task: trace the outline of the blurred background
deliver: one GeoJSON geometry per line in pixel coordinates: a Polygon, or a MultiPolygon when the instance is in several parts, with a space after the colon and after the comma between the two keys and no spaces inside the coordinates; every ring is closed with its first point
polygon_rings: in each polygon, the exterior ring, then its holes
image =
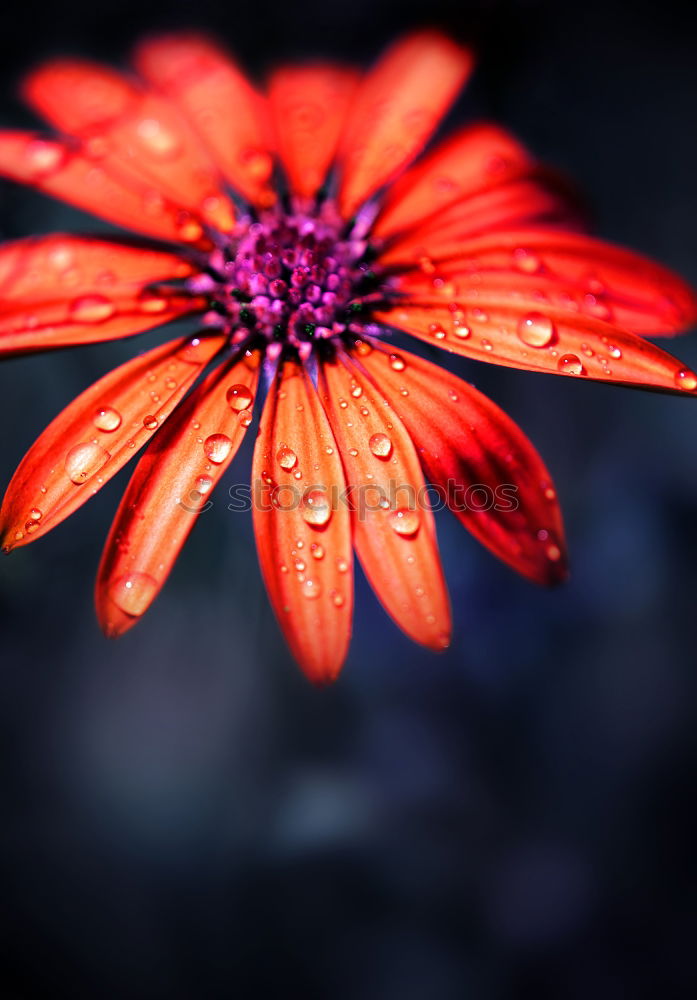
{"type": "MultiPolygon", "coordinates": [[[[573,574],[567,586],[549,593],[517,579],[443,513],[437,523],[457,625],[452,649],[438,657],[411,645],[387,619],[362,579],[358,580],[355,637],[344,673],[332,689],[314,690],[286,653],[261,585],[248,515],[227,512],[224,494],[201,521],[161,597],[141,625],[116,644],[103,639],[92,614],[93,573],[129,470],[47,538],[0,561],[0,996],[9,1000],[50,997],[191,1000],[296,994],[332,1000],[425,1000],[695,996],[697,712],[695,605],[697,589],[697,409],[693,401],[454,361],[447,363],[493,397],[531,435],[556,479],[568,527],[573,574]]],[[[657,257],[697,283],[697,11],[674,3],[526,0],[388,0],[246,4],[174,0],[61,0],[50,7],[24,0],[3,17],[0,68],[0,122],[21,127],[33,121],[14,98],[16,78],[43,56],[69,52],[120,61],[142,31],[193,24],[219,33],[258,78],[280,59],[320,54],[368,63],[393,36],[427,18],[480,48],[480,66],[453,119],[495,118],[515,131],[543,158],[572,175],[584,192],[599,234],[657,257]]],[[[154,332],[141,340],[9,361],[0,368],[0,481],[6,483],[27,447],[61,407],[113,365],[163,337],[154,332]]],[[[0,235],[4,238],[57,229],[108,229],[77,212],[4,182],[0,186],[0,235]]],[[[697,336],[666,345],[697,367],[697,336]]],[[[250,448],[231,466],[229,483],[246,481],[250,448]]]]}

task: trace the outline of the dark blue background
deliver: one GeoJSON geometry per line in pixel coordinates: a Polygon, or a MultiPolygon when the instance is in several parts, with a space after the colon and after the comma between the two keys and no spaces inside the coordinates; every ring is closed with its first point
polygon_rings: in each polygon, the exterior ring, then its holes
{"type": "MultiPolygon", "coordinates": [[[[295,994],[336,1000],[665,997],[694,995],[696,777],[697,409],[693,401],[448,360],[515,417],[538,445],[555,477],[566,514],[573,574],[568,586],[550,593],[518,580],[443,514],[438,527],[456,620],[454,646],[438,658],[403,639],[359,579],[354,643],[341,681],[328,691],[305,683],[286,652],[260,585],[249,516],[229,513],[222,497],[202,519],[161,598],[142,624],[117,644],[103,640],[92,615],[91,590],[101,547],[128,471],[47,539],[0,560],[0,895],[3,999],[48,997],[191,1000],[295,994]]],[[[66,50],[118,60],[141,30],[194,22],[221,32],[250,68],[261,72],[283,57],[315,52],[369,60],[390,37],[428,15],[481,48],[481,67],[457,114],[495,117],[519,133],[540,155],[573,175],[586,195],[601,235],[652,254],[697,282],[697,18],[675,3],[433,0],[425,9],[393,0],[270,4],[132,2],[63,0],[50,8],[25,0],[3,16],[0,69],[3,124],[30,122],[11,97],[15,77],[42,56],[66,50]]],[[[0,371],[0,477],[4,483],[35,436],[65,403],[115,363],[163,337],[155,332],[142,340],[7,362],[0,371]]],[[[63,228],[105,228],[58,204],[2,183],[0,225],[3,238],[63,228]]],[[[695,367],[697,339],[667,345],[695,367]]],[[[248,450],[229,471],[229,483],[247,479],[248,450]]]]}

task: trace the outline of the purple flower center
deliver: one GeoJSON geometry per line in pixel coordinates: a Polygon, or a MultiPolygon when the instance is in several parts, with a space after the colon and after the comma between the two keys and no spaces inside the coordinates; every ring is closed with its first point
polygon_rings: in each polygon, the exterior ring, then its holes
{"type": "Polygon", "coordinates": [[[208,325],[227,330],[235,343],[264,339],[268,344],[293,345],[303,355],[309,354],[314,343],[351,332],[363,332],[365,328],[366,302],[384,298],[380,290],[380,279],[371,265],[369,244],[354,233],[347,233],[331,202],[325,202],[316,213],[284,214],[277,209],[264,212],[258,220],[242,219],[232,237],[228,237],[206,258],[206,270],[188,282],[192,292],[209,294],[212,310],[204,317],[208,325]]]}

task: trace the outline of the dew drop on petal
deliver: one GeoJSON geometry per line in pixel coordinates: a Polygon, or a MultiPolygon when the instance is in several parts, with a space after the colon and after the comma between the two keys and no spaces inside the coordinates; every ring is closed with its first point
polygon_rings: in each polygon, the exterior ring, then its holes
{"type": "Polygon", "coordinates": [[[136,572],[118,578],[109,585],[109,595],[115,604],[126,614],[136,617],[141,616],[147,609],[157,593],[158,587],[156,580],[148,574],[136,572]]]}
{"type": "Polygon", "coordinates": [[[143,420],[143,425],[147,430],[151,431],[155,430],[158,426],[159,422],[155,416],[151,415],[146,415],[143,420]]]}
{"type": "Polygon", "coordinates": [[[253,395],[249,388],[242,384],[235,384],[228,389],[226,395],[226,399],[231,408],[238,412],[244,411],[250,407],[253,400],[253,395]]]}
{"type": "Polygon", "coordinates": [[[301,585],[303,595],[309,599],[317,599],[321,594],[322,590],[320,582],[311,578],[308,578],[303,581],[301,585]]]}
{"type": "Polygon", "coordinates": [[[398,534],[406,537],[415,535],[420,525],[420,519],[417,511],[406,508],[399,508],[390,514],[390,524],[394,531],[398,534]]]}
{"type": "Polygon", "coordinates": [[[437,339],[444,340],[446,336],[446,332],[442,325],[438,323],[431,323],[429,326],[429,333],[437,339]]]}
{"type": "Polygon", "coordinates": [[[557,369],[564,374],[577,375],[581,375],[585,374],[585,370],[581,361],[575,354],[565,354],[560,357],[557,363],[557,369]]]}
{"type": "Polygon", "coordinates": [[[59,144],[50,140],[32,139],[26,145],[25,154],[34,178],[46,177],[60,169],[67,159],[66,150],[59,144]]]}
{"type": "Polygon", "coordinates": [[[193,337],[177,353],[178,358],[183,361],[190,364],[199,365],[205,362],[210,354],[209,347],[204,338],[193,337]]]}
{"type": "Polygon", "coordinates": [[[520,318],[517,328],[518,338],[529,347],[542,348],[548,346],[552,341],[555,335],[555,328],[551,319],[539,312],[532,312],[520,318]]]}
{"type": "Polygon", "coordinates": [[[351,394],[353,398],[360,398],[364,392],[362,388],[358,383],[354,383],[351,388],[351,394]]]}
{"type": "Polygon", "coordinates": [[[527,274],[533,274],[539,272],[542,266],[542,262],[538,256],[532,252],[523,248],[517,248],[513,254],[513,262],[515,267],[520,271],[527,274]]]}
{"type": "Polygon", "coordinates": [[[71,481],[77,485],[81,485],[100,470],[111,457],[107,451],[94,442],[86,442],[77,445],[68,452],[65,461],[65,469],[71,481]]]}
{"type": "Polygon", "coordinates": [[[213,464],[221,464],[226,460],[230,453],[232,446],[232,442],[228,436],[222,433],[219,433],[208,436],[203,443],[203,449],[206,456],[213,464]]]}
{"type": "Polygon", "coordinates": [[[389,359],[390,367],[395,371],[403,371],[407,365],[401,355],[397,354],[390,354],[389,359]]]}
{"type": "Polygon", "coordinates": [[[392,442],[390,438],[383,433],[376,433],[371,436],[369,440],[369,448],[373,455],[380,458],[388,458],[392,452],[392,442]]]}
{"type": "Polygon", "coordinates": [[[321,490],[312,490],[304,495],[302,501],[302,516],[306,523],[315,526],[323,526],[327,524],[331,517],[332,511],[329,497],[325,491],[321,490]]]}
{"type": "Polygon", "coordinates": [[[29,512],[28,517],[32,520],[39,521],[43,517],[43,513],[40,509],[36,508],[32,508],[29,512]]]}
{"type": "Polygon", "coordinates": [[[282,445],[278,450],[276,454],[276,459],[279,464],[284,470],[289,471],[295,467],[298,461],[296,453],[286,445],[282,445]]]}
{"type": "Polygon", "coordinates": [[[82,296],[74,300],[70,306],[70,316],[74,322],[90,324],[104,322],[115,314],[115,307],[113,302],[103,295],[95,294],[82,296]]]}
{"type": "Polygon", "coordinates": [[[687,391],[693,391],[697,386],[697,376],[690,370],[683,368],[678,371],[675,376],[675,382],[678,387],[687,391]]]}
{"type": "Polygon", "coordinates": [[[97,410],[93,417],[93,423],[98,430],[105,432],[112,432],[118,429],[122,422],[121,414],[113,408],[109,407],[102,407],[97,410]]]}
{"type": "Polygon", "coordinates": [[[338,572],[343,574],[348,571],[349,565],[347,561],[343,559],[338,559],[336,564],[338,572]]]}
{"type": "Polygon", "coordinates": [[[331,597],[332,595],[332,602],[335,607],[339,608],[343,607],[345,603],[345,599],[341,594],[336,591],[333,591],[331,597]]]}
{"type": "Polygon", "coordinates": [[[323,559],[324,555],[324,550],[323,546],[318,543],[312,543],[310,549],[311,547],[311,553],[314,559],[319,560],[323,559]]]}
{"type": "Polygon", "coordinates": [[[211,477],[203,475],[196,479],[195,486],[196,490],[203,496],[207,494],[211,489],[213,485],[213,481],[211,477]]]}
{"type": "Polygon", "coordinates": [[[546,547],[546,554],[549,560],[555,562],[560,561],[561,555],[561,551],[559,547],[555,544],[551,544],[546,547]]]}

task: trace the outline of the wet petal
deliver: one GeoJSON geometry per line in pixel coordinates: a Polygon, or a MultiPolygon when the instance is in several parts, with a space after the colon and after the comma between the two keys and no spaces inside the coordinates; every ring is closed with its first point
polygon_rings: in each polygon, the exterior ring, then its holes
{"type": "Polygon", "coordinates": [[[86,147],[78,143],[43,137],[35,132],[0,132],[0,175],[25,184],[120,226],[160,239],[190,243],[196,245],[206,243],[201,224],[189,213],[165,198],[149,183],[123,171],[114,170],[113,165],[107,170],[102,159],[87,154],[86,147]]]}
{"type": "MultiPolygon", "coordinates": [[[[518,297],[583,314],[619,325],[640,334],[676,333],[697,323],[697,295],[677,274],[641,255],[584,235],[536,229],[526,229],[484,236],[460,244],[448,260],[429,254],[432,292],[434,278],[446,278],[447,294],[466,294],[474,290],[484,299],[491,291],[496,295],[507,288],[518,297]]],[[[404,284],[411,295],[410,279],[404,279],[404,284]]]]}
{"type": "Polygon", "coordinates": [[[126,464],[166,419],[205,366],[225,343],[225,337],[211,336],[204,338],[185,338],[162,345],[118,367],[90,387],[65,408],[36,441],[18,467],[7,490],[0,513],[0,536],[4,548],[8,550],[36,539],[58,524],[90,498],[126,464]]]}
{"type": "Polygon", "coordinates": [[[139,333],[204,307],[204,300],[153,287],[156,283],[187,278],[194,270],[189,263],[174,254],[131,245],[85,237],[56,234],[17,241],[0,246],[0,355],[113,339],[139,333]]]}
{"type": "Polygon", "coordinates": [[[436,212],[514,176],[532,165],[531,158],[523,146],[504,130],[492,125],[475,125],[461,129],[406,172],[391,188],[375,224],[374,231],[378,237],[385,237],[418,224],[436,212]]]}
{"type": "Polygon", "coordinates": [[[408,433],[395,411],[381,399],[371,383],[348,358],[323,363],[320,370],[320,390],[341,454],[351,498],[354,544],[364,570],[382,604],[401,629],[414,640],[436,650],[445,648],[449,642],[451,625],[449,604],[438,553],[433,515],[427,502],[424,480],[416,452],[408,433]]]}
{"type": "Polygon", "coordinates": [[[252,480],[254,525],[261,568],[274,610],[296,659],[309,678],[317,683],[335,680],[345,657],[351,632],[353,593],[353,577],[349,511],[344,496],[345,485],[341,459],[328,421],[309,376],[299,364],[287,362],[271,391],[263,415],[254,455],[252,480]]]}
{"type": "Polygon", "coordinates": [[[532,309],[512,303],[509,295],[470,298],[460,295],[445,305],[401,304],[392,309],[376,313],[376,319],[448,351],[475,359],[530,371],[544,372],[693,395],[697,394],[697,376],[674,357],[642,338],[596,319],[545,307],[532,309]]]}
{"type": "Polygon", "coordinates": [[[269,98],[278,144],[279,154],[293,193],[309,198],[314,196],[322,184],[333,161],[351,100],[356,88],[358,73],[342,67],[318,65],[282,68],[273,74],[269,86],[269,98]]]}
{"type": "Polygon", "coordinates": [[[211,494],[237,452],[249,424],[258,380],[259,354],[251,354],[212,373],[171,415],[138,462],[113,523],[98,573],[95,596],[98,618],[105,633],[111,637],[121,635],[136,623],[161,590],[182,547],[199,516],[208,509],[211,494]]]}
{"type": "Polygon", "coordinates": [[[473,61],[470,53],[437,32],[424,31],[412,34],[393,45],[361,83],[349,116],[340,151],[342,178],[339,193],[340,208],[344,217],[350,217],[364,200],[397,174],[420,152],[471,72],[473,61]]]}
{"type": "Polygon", "coordinates": [[[439,496],[473,535],[501,559],[534,582],[550,585],[566,577],[566,557],[561,513],[552,480],[539,455],[521,430],[492,402],[468,384],[443,369],[404,351],[397,353],[378,343],[370,354],[362,351],[358,360],[377,385],[383,387],[414,441],[427,479],[439,488],[439,496]]]}
{"type": "Polygon", "coordinates": [[[102,163],[106,170],[149,184],[162,196],[223,231],[231,229],[234,222],[232,205],[221,189],[216,169],[194,131],[175,107],[161,96],[144,90],[128,78],[98,65],[78,60],[60,59],[41,66],[25,80],[23,91],[28,102],[46,119],[59,129],[80,139],[88,152],[102,163]]]}
{"type": "Polygon", "coordinates": [[[270,184],[273,167],[271,132],[266,104],[226,52],[204,37],[190,34],[157,37],[138,46],[135,55],[135,64],[139,72],[179,106],[205,142],[228,181],[253,203],[268,206],[276,199],[270,184]]]}

